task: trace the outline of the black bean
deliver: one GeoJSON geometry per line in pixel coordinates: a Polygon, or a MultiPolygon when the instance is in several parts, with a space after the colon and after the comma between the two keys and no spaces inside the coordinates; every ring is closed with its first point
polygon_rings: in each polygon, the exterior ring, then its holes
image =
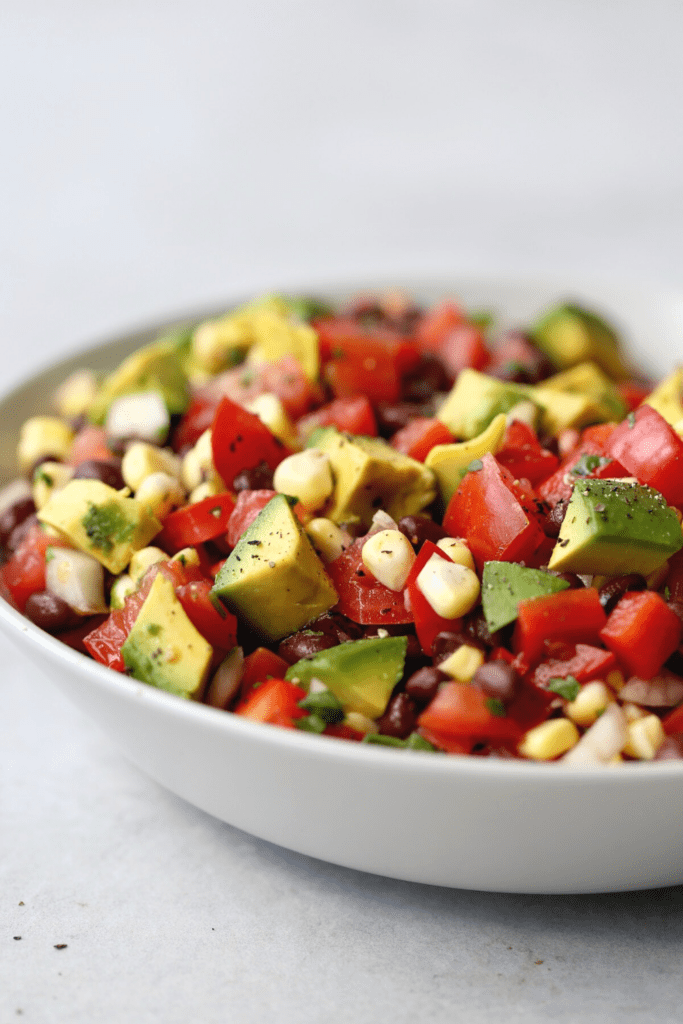
{"type": "Polygon", "coordinates": [[[314,631],[320,631],[333,638],[336,644],[362,638],[365,634],[365,628],[352,621],[342,614],[333,612],[323,614],[309,624],[308,629],[314,631]]]}
{"type": "Polygon", "coordinates": [[[25,538],[33,526],[38,524],[38,519],[37,514],[33,513],[28,515],[25,519],[14,528],[10,534],[5,545],[6,549],[9,553],[13,553],[19,546],[25,538]]]}
{"type": "Polygon", "coordinates": [[[472,640],[468,635],[463,632],[457,632],[443,631],[438,634],[434,640],[432,646],[432,653],[433,663],[437,666],[462,646],[466,644],[471,644],[472,640]]]}
{"type": "Polygon", "coordinates": [[[247,490],[271,490],[273,483],[273,471],[264,460],[259,465],[249,469],[244,469],[237,474],[232,483],[232,489],[236,492],[247,490]]]}
{"type": "Polygon", "coordinates": [[[57,633],[76,624],[80,619],[64,600],[48,590],[37,592],[29,596],[25,608],[25,614],[33,623],[49,633],[57,633]]]}
{"type": "Polygon", "coordinates": [[[452,382],[442,362],[434,354],[424,353],[421,358],[419,363],[415,370],[405,377],[402,383],[402,396],[406,401],[428,403],[437,392],[448,391],[452,382]]]}
{"type": "Polygon", "coordinates": [[[491,633],[488,626],[485,616],[481,610],[475,610],[464,618],[463,630],[467,637],[467,642],[471,644],[474,641],[475,646],[485,647],[504,646],[506,637],[502,630],[491,633]]]}
{"type": "Polygon", "coordinates": [[[328,634],[320,633],[310,630],[304,630],[286,638],[279,644],[278,654],[285,660],[293,664],[304,658],[310,658],[322,651],[338,645],[335,637],[328,634]]]}
{"type": "Polygon", "coordinates": [[[561,526],[565,516],[567,508],[567,502],[561,498],[554,507],[546,515],[543,525],[545,535],[551,538],[555,538],[559,536],[561,526]]]}
{"type": "Polygon", "coordinates": [[[417,550],[427,539],[435,543],[449,535],[438,523],[423,515],[409,515],[401,518],[397,523],[399,531],[404,535],[417,550]]]}
{"type": "Polygon", "coordinates": [[[0,516],[0,547],[7,546],[9,538],[15,529],[19,526],[30,516],[34,515],[36,511],[34,500],[30,497],[26,497],[16,502],[7,508],[0,516]]]}
{"type": "Polygon", "coordinates": [[[506,702],[513,698],[519,683],[519,676],[512,666],[502,659],[487,662],[477,669],[472,681],[477,685],[490,697],[506,702]]]}
{"type": "Polygon", "coordinates": [[[378,732],[383,735],[392,736],[401,739],[407,738],[414,729],[417,719],[417,706],[412,697],[405,692],[400,692],[391,698],[383,714],[377,721],[378,732]]]}
{"type": "Polygon", "coordinates": [[[617,577],[610,580],[599,589],[599,597],[601,605],[607,614],[611,612],[621,598],[629,591],[640,591],[647,588],[647,581],[639,574],[635,573],[617,577]]]}
{"type": "Polygon", "coordinates": [[[670,734],[664,741],[655,755],[654,760],[658,761],[683,759],[683,733],[679,733],[670,734]]]}
{"type": "Polygon", "coordinates": [[[375,410],[379,433],[382,437],[389,438],[400,429],[404,427],[416,417],[427,416],[431,415],[431,407],[427,407],[422,404],[406,401],[395,403],[378,403],[375,410]]]}
{"type": "Polygon", "coordinates": [[[117,490],[121,489],[126,486],[121,471],[121,459],[114,457],[110,460],[88,460],[79,464],[74,473],[74,479],[84,479],[97,480],[117,490]]]}
{"type": "Polygon", "coordinates": [[[433,666],[426,666],[413,673],[405,683],[404,691],[418,703],[424,705],[428,704],[436,694],[440,683],[450,678],[443,672],[433,666]]]}

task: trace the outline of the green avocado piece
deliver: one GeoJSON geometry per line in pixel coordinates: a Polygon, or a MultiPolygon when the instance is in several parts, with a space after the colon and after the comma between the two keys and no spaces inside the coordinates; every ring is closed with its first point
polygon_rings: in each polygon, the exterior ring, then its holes
{"type": "Polygon", "coordinates": [[[437,491],[436,477],[433,472],[418,461],[398,452],[382,439],[345,434],[332,427],[314,431],[307,447],[315,447],[327,454],[331,465],[334,481],[334,489],[326,516],[337,523],[359,523],[368,528],[376,511],[381,508],[396,520],[420,512],[435,499],[437,491]]]}
{"type": "Polygon", "coordinates": [[[629,375],[629,370],[621,354],[619,338],[613,328],[593,312],[571,303],[565,303],[551,310],[536,324],[531,333],[534,342],[560,370],[588,360],[595,361],[611,378],[622,378],[629,375]]]}
{"type": "Polygon", "coordinates": [[[502,413],[507,413],[522,401],[533,400],[532,390],[526,386],[504,382],[468,367],[460,373],[455,384],[436,415],[458,439],[471,440],[484,432],[496,416],[502,413]]]}
{"type": "Polygon", "coordinates": [[[549,562],[549,569],[607,576],[637,573],[646,576],[658,569],[683,545],[683,535],[678,517],[659,492],[647,486],[625,480],[583,479],[575,483],[558,538],[549,562]]]}
{"type": "Polygon", "coordinates": [[[127,668],[136,679],[183,697],[200,698],[209,673],[213,651],[212,647],[201,635],[189,619],[176,595],[171,581],[159,572],[120,651],[127,668]]]}
{"type": "Polygon", "coordinates": [[[643,403],[653,407],[671,425],[677,424],[683,417],[683,367],[677,367],[671,374],[662,381],[658,385],[647,397],[643,403]]]}
{"type": "Polygon", "coordinates": [[[470,463],[488,453],[496,454],[502,445],[505,435],[507,422],[505,414],[498,414],[484,432],[471,440],[435,446],[429,452],[425,460],[425,466],[435,473],[442,501],[446,506],[457,489],[470,463]]]}
{"type": "Polygon", "coordinates": [[[187,359],[186,346],[174,336],[150,344],[127,357],[102,383],[88,411],[88,415],[92,422],[100,424],[104,422],[110,406],[115,399],[128,394],[155,390],[159,392],[171,414],[182,413],[186,410],[189,400],[188,380],[185,365],[187,359]]]}
{"type": "Polygon", "coordinates": [[[490,633],[494,632],[511,623],[517,618],[519,601],[525,600],[547,595],[567,589],[569,584],[545,571],[522,566],[515,563],[500,561],[489,561],[484,563],[482,578],[481,594],[483,611],[490,633]]]}
{"type": "Polygon", "coordinates": [[[407,636],[385,638],[375,637],[346,642],[318,653],[314,657],[301,660],[290,667],[285,676],[288,680],[298,680],[306,689],[313,678],[319,679],[339,700],[345,711],[354,711],[376,720],[384,711],[392,691],[403,675],[407,645],[407,636]]]}
{"type": "Polygon", "coordinates": [[[597,408],[599,420],[619,422],[624,418],[628,410],[614,383],[595,362],[589,359],[544,380],[541,389],[584,396],[593,400],[597,408]]]}
{"type": "Polygon", "coordinates": [[[263,509],[240,539],[219,572],[211,592],[212,599],[218,600],[270,641],[277,640],[299,630],[337,603],[338,596],[308,538],[292,510],[289,498],[277,494],[263,509]]]}

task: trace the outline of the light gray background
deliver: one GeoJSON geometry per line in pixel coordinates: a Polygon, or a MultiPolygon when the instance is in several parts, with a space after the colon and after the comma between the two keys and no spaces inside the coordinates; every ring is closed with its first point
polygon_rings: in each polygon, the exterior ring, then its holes
{"type": "MultiPolygon", "coordinates": [[[[258,3],[5,0],[0,6],[0,324],[5,388],[51,359],[122,328],[276,284],[375,271],[548,271],[679,284],[683,220],[681,103],[683,10],[678,3],[605,0],[482,2],[313,2],[258,3]]],[[[683,889],[600,897],[523,897],[436,890],[341,870],[261,843],[188,807],[142,776],[3,640],[0,644],[0,1022],[32,1022],[345,1021],[674,1022],[682,1017],[683,889]]]]}

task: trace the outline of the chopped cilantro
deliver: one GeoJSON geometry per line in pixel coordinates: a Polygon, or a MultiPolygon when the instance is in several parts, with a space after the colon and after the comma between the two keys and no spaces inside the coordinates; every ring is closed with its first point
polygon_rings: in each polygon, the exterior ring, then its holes
{"type": "Polygon", "coordinates": [[[466,467],[466,472],[471,472],[480,471],[483,467],[483,463],[481,459],[475,459],[466,467]]]}
{"type": "Polygon", "coordinates": [[[581,688],[579,682],[571,675],[564,678],[555,677],[548,682],[548,689],[570,702],[576,700],[581,688]]]}
{"type": "Polygon", "coordinates": [[[324,731],[328,723],[319,715],[314,713],[294,721],[295,727],[303,731],[307,731],[320,734],[324,731]]]}
{"type": "Polygon", "coordinates": [[[91,502],[87,512],[81,521],[84,529],[92,547],[107,553],[111,552],[117,543],[124,543],[130,540],[133,535],[135,527],[133,523],[128,520],[114,501],[98,506],[91,502]]]}
{"type": "Polygon", "coordinates": [[[582,477],[587,477],[598,469],[608,464],[612,461],[606,457],[593,454],[583,454],[571,470],[571,474],[582,477]]]}
{"type": "Polygon", "coordinates": [[[311,716],[317,715],[328,724],[334,724],[343,720],[344,716],[343,707],[334,694],[328,690],[324,690],[319,692],[309,694],[297,704],[299,707],[311,713],[311,716]]]}
{"type": "Polygon", "coordinates": [[[502,700],[495,698],[489,698],[486,702],[486,706],[490,713],[496,717],[506,717],[506,710],[502,700]]]}

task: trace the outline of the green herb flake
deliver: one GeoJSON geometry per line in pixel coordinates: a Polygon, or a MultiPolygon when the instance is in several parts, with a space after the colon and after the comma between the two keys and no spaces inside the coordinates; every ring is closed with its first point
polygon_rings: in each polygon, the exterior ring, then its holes
{"type": "Polygon", "coordinates": [[[483,469],[483,463],[481,459],[474,459],[466,468],[466,472],[477,472],[483,469]]]}
{"type": "Polygon", "coordinates": [[[156,623],[151,623],[147,625],[147,631],[150,635],[154,636],[158,636],[162,631],[162,626],[156,623]]]}
{"type": "Polygon", "coordinates": [[[406,748],[406,741],[395,737],[376,733],[367,733],[360,742],[362,743],[380,745],[402,748],[406,748]]]}
{"type": "Polygon", "coordinates": [[[552,678],[548,683],[548,689],[562,697],[568,701],[573,702],[577,698],[581,688],[580,683],[571,675],[564,678],[552,678]]]}
{"type": "Polygon", "coordinates": [[[102,505],[96,505],[91,502],[87,512],[81,522],[92,547],[100,550],[107,554],[111,552],[116,544],[123,544],[130,540],[134,533],[135,526],[125,516],[117,504],[113,501],[102,505]]]}
{"type": "Polygon", "coordinates": [[[344,717],[344,713],[342,705],[333,693],[329,689],[315,693],[309,694],[298,703],[298,707],[320,717],[327,724],[335,724],[342,721],[344,717]]]}
{"type": "Polygon", "coordinates": [[[612,460],[606,457],[593,454],[583,454],[571,471],[572,474],[580,477],[588,477],[597,470],[609,464],[612,460]]]}
{"type": "Polygon", "coordinates": [[[626,418],[628,423],[629,429],[633,429],[636,423],[635,412],[630,412],[626,418]]]}
{"type": "Polygon", "coordinates": [[[495,698],[489,698],[486,702],[486,706],[490,713],[496,717],[500,717],[501,718],[506,717],[506,710],[502,700],[495,698]]]}
{"type": "Polygon", "coordinates": [[[328,723],[318,714],[312,714],[294,721],[295,727],[301,730],[319,734],[323,733],[328,723]]]}

